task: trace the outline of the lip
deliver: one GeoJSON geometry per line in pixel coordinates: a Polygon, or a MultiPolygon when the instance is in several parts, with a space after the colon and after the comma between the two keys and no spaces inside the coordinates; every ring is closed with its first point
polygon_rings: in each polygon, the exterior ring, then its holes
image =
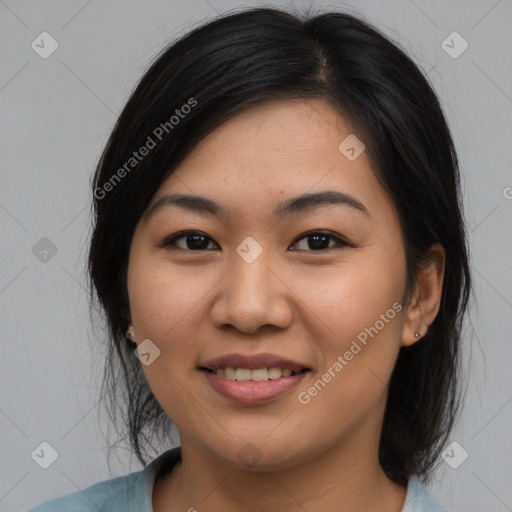
{"type": "Polygon", "coordinates": [[[231,353],[216,358],[199,365],[200,369],[205,368],[214,371],[218,368],[240,368],[253,369],[269,367],[277,367],[283,369],[289,369],[297,373],[301,372],[304,369],[312,369],[307,365],[275,354],[267,353],[263,353],[251,355],[236,353],[231,353]]]}
{"type": "Polygon", "coordinates": [[[228,399],[241,403],[250,404],[255,404],[269,401],[275,399],[284,393],[296,386],[311,371],[307,371],[287,377],[264,381],[238,381],[229,379],[218,375],[202,368],[201,372],[205,377],[207,381],[213,389],[228,399]]]}
{"type": "Polygon", "coordinates": [[[251,354],[231,353],[210,360],[199,365],[199,369],[213,389],[223,396],[238,403],[253,404],[265,402],[275,399],[296,386],[312,369],[309,365],[285,357],[270,353],[251,354]],[[292,370],[294,375],[263,381],[240,381],[232,380],[216,374],[214,370],[225,367],[253,369],[274,367],[292,370]]]}

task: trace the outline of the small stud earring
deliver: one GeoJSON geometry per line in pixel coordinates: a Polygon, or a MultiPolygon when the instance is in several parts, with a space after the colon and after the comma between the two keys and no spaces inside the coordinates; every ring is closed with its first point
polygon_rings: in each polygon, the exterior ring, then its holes
{"type": "Polygon", "coordinates": [[[126,333],[126,336],[131,339],[133,339],[135,333],[134,330],[133,326],[130,325],[126,333]]]}
{"type": "MultiPolygon", "coordinates": [[[[416,339],[421,337],[421,333],[417,331],[416,331],[414,335],[416,339]]],[[[426,327],[426,330],[425,335],[426,333],[427,332],[429,327],[428,324],[425,323],[426,327]]]]}

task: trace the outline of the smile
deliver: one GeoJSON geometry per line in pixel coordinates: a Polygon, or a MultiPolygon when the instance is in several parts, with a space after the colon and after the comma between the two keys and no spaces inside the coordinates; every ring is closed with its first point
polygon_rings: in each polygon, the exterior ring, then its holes
{"type": "Polygon", "coordinates": [[[241,382],[250,381],[264,381],[278,379],[284,377],[289,377],[308,370],[305,368],[298,372],[292,370],[288,368],[271,367],[257,368],[253,369],[247,368],[235,368],[227,367],[225,368],[218,368],[214,371],[209,369],[204,369],[227,379],[241,382]]]}
{"type": "Polygon", "coordinates": [[[252,369],[244,368],[229,368],[210,370],[204,368],[200,369],[210,387],[223,397],[230,401],[245,404],[255,404],[267,402],[277,399],[298,385],[301,380],[312,370],[308,369],[295,373],[288,369],[281,369],[276,367],[252,369]]]}

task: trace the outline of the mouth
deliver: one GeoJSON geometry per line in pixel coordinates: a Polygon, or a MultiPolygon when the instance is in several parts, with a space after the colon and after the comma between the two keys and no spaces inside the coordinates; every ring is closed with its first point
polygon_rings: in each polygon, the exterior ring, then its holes
{"type": "Polygon", "coordinates": [[[212,369],[204,367],[200,367],[199,369],[233,381],[243,382],[252,381],[265,381],[279,379],[285,377],[289,377],[311,371],[311,368],[303,368],[298,371],[293,370],[289,368],[272,367],[252,368],[235,368],[229,367],[212,369]]]}
{"type": "Polygon", "coordinates": [[[207,362],[198,367],[209,385],[219,394],[233,402],[249,404],[255,404],[274,400],[283,395],[297,385],[307,374],[313,372],[312,368],[304,364],[271,354],[246,355],[236,354],[230,354],[207,362]]]}

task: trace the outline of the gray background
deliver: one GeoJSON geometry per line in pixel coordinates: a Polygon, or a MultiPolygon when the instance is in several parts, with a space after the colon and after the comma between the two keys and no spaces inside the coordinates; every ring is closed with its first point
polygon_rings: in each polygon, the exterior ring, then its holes
{"type": "MultiPolygon", "coordinates": [[[[84,281],[84,260],[89,233],[90,175],[119,112],[146,65],[165,43],[217,14],[233,8],[264,3],[221,0],[136,1],[0,1],[1,64],[0,69],[1,136],[0,239],[0,306],[2,342],[0,369],[0,511],[21,511],[38,503],[141,468],[125,446],[119,449],[108,467],[104,437],[109,422],[97,409],[103,355],[91,341],[84,281]],[[46,470],[35,463],[30,454],[44,440],[58,450],[58,459],[46,470]],[[41,58],[30,45],[42,31],[48,31],[60,46],[48,59],[41,58]],[[32,249],[45,236],[58,250],[42,261],[32,249]]],[[[472,253],[472,265],[478,304],[473,306],[466,328],[464,351],[469,385],[465,411],[452,437],[469,453],[468,459],[456,470],[440,459],[435,483],[428,490],[452,512],[512,511],[512,393],[510,365],[512,358],[512,270],[511,266],[512,176],[510,165],[512,158],[512,2],[508,0],[455,1],[437,0],[371,0],[345,3],[314,2],[315,7],[327,6],[361,15],[402,45],[426,72],[440,95],[455,138],[463,171],[463,186],[472,253]],[[455,30],[470,44],[458,58],[451,58],[440,44],[455,30]]],[[[308,6],[308,2],[292,2],[297,10],[308,6]]],[[[290,2],[275,2],[265,4],[285,6],[290,2]]]]}

